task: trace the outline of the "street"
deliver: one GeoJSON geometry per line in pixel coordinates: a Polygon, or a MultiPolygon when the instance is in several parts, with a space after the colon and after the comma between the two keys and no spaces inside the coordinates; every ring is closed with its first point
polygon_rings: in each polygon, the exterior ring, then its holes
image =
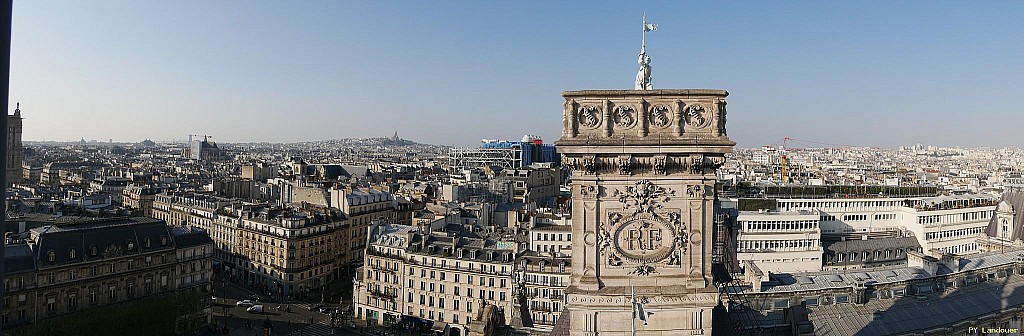
{"type": "MultiPolygon", "coordinates": [[[[231,336],[276,335],[293,335],[312,336],[331,335],[330,320],[330,315],[309,310],[307,305],[301,302],[293,302],[283,303],[279,300],[262,296],[257,304],[264,305],[264,313],[251,313],[246,311],[246,307],[240,307],[235,304],[241,300],[253,300],[253,291],[232,283],[226,283],[215,279],[213,283],[213,291],[215,299],[213,305],[213,325],[229,327],[231,336]],[[278,310],[277,306],[285,306],[291,310],[287,311],[278,310]]],[[[329,292],[324,298],[333,297],[335,301],[327,301],[326,307],[339,308],[338,299],[344,290],[341,286],[335,286],[339,291],[333,295],[329,292]]],[[[348,328],[340,328],[333,334],[338,335],[363,335],[348,328]]],[[[347,325],[348,320],[339,318],[339,324],[347,325]]],[[[215,334],[206,329],[200,333],[215,334]]],[[[314,300],[314,305],[318,305],[321,300],[314,300]]],[[[345,300],[345,306],[350,305],[350,300],[345,300]]],[[[316,298],[321,297],[318,292],[316,298]]]]}

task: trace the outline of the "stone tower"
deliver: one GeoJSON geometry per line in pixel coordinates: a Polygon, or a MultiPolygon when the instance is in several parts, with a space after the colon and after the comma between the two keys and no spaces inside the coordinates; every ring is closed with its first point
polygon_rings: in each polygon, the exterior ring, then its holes
{"type": "Polygon", "coordinates": [[[714,227],[715,173],[735,144],[726,134],[726,90],[686,89],[682,90],[593,90],[564,92],[563,135],[556,145],[572,172],[572,212],[573,252],[571,283],[567,291],[568,331],[574,335],[711,335],[711,309],[717,305],[717,291],[712,285],[711,258],[714,227]]]}
{"type": "Polygon", "coordinates": [[[6,176],[7,180],[5,184],[9,185],[22,182],[23,178],[23,156],[22,131],[22,120],[19,102],[13,115],[7,115],[8,126],[7,157],[6,176]]]}

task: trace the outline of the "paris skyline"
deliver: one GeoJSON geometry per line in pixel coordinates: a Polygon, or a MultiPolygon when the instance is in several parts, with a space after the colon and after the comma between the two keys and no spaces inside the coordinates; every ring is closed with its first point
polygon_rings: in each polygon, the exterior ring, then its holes
{"type": "Polygon", "coordinates": [[[16,2],[14,9],[10,113],[20,101],[25,118],[24,140],[112,139],[126,141],[185,139],[188,134],[211,134],[219,142],[287,142],[354,137],[382,137],[398,131],[401,137],[432,144],[474,146],[480,138],[518,139],[523,134],[538,134],[551,143],[560,135],[561,91],[585,89],[629,89],[633,86],[643,13],[660,27],[646,37],[654,88],[714,88],[730,90],[730,136],[743,148],[775,143],[784,137],[846,145],[890,147],[920,143],[944,146],[1002,146],[1020,144],[1024,138],[1010,126],[1021,122],[1021,45],[1009,33],[1020,29],[1021,4],[1006,2],[991,6],[950,3],[913,2],[748,4],[744,3],[601,4],[582,6],[578,3],[357,3],[187,2],[171,3],[118,1],[84,4],[67,1],[16,2]]]}

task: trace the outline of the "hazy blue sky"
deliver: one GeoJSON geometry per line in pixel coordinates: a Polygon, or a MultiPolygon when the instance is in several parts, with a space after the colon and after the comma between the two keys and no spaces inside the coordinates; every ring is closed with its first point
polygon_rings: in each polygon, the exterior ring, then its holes
{"type": "Polygon", "coordinates": [[[561,131],[562,90],[632,88],[640,39],[640,18],[644,10],[659,29],[647,36],[655,88],[716,88],[729,90],[729,135],[743,147],[776,143],[783,137],[840,144],[894,147],[917,142],[940,145],[997,146],[1024,144],[1024,18],[1024,2],[870,1],[849,2],[815,1],[658,2],[466,1],[16,1],[14,9],[10,111],[17,100],[23,104],[25,140],[112,139],[122,141],[184,139],[189,134],[213,134],[216,141],[295,141],[391,135],[396,130],[405,138],[436,144],[476,145],[480,138],[518,138],[529,132],[554,142],[561,131]]]}

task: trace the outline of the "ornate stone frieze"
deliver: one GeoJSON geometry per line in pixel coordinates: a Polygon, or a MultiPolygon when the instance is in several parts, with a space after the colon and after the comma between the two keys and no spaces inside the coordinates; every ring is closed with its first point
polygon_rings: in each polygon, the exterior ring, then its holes
{"type": "Polygon", "coordinates": [[[669,106],[658,104],[660,105],[655,105],[650,108],[648,120],[649,120],[650,125],[656,128],[664,128],[670,126],[672,123],[672,112],[669,106]]]}
{"type": "Polygon", "coordinates": [[[688,125],[698,128],[705,128],[711,124],[712,117],[710,111],[700,103],[692,104],[687,107],[685,115],[686,121],[688,125]]]}
{"type": "Polygon", "coordinates": [[[578,124],[584,128],[593,129],[598,127],[601,125],[602,121],[600,108],[596,106],[581,106],[577,112],[577,116],[578,124]]]}
{"type": "Polygon", "coordinates": [[[614,108],[615,112],[613,118],[617,127],[628,129],[633,127],[637,125],[637,114],[635,110],[632,106],[626,105],[621,105],[614,108]]]}
{"type": "Polygon", "coordinates": [[[667,175],[667,156],[656,156],[651,159],[651,165],[653,173],[659,175],[667,175]]]}
{"type": "Polygon", "coordinates": [[[703,155],[693,155],[688,158],[689,173],[694,174],[702,174],[704,167],[704,159],[703,155]]]}
{"type": "Polygon", "coordinates": [[[708,157],[700,155],[682,156],[654,155],[648,156],[626,155],[605,156],[587,155],[564,158],[563,164],[570,169],[578,173],[587,174],[643,175],[657,175],[661,176],[673,174],[687,174],[700,175],[718,168],[724,163],[725,159],[719,156],[708,157]]]}
{"type": "Polygon", "coordinates": [[[617,163],[618,171],[620,175],[631,175],[632,173],[633,159],[631,155],[619,155],[617,163]]]}

